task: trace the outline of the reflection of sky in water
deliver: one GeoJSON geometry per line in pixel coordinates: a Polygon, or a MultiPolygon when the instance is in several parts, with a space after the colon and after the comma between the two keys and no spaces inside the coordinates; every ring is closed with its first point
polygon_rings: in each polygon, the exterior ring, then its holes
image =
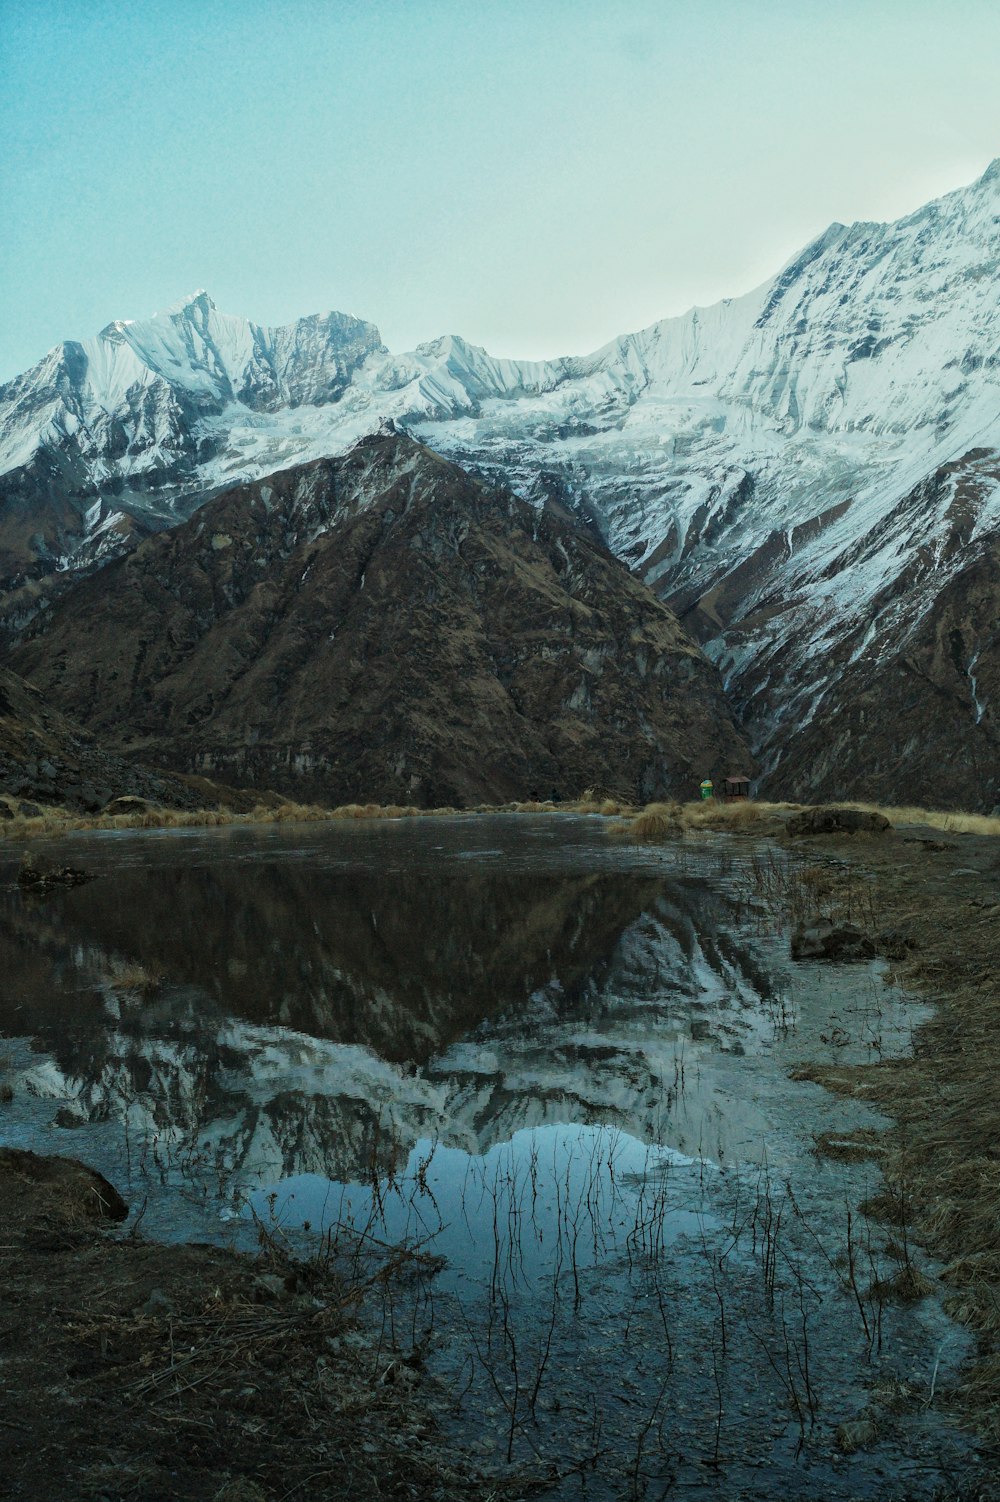
{"type": "Polygon", "coordinates": [[[260,1190],[249,1197],[249,1206],[261,1222],[287,1230],[307,1225],[318,1234],[340,1227],[384,1242],[416,1244],[446,1259],[442,1280],[489,1281],[498,1263],[505,1263],[518,1279],[550,1278],[558,1265],[575,1262],[579,1269],[630,1255],[635,1258],[658,1254],[683,1234],[696,1235],[717,1220],[700,1207],[699,1183],[705,1167],[671,1149],[646,1145],[615,1128],[562,1125],[523,1130],[479,1156],[424,1139],[415,1145],[402,1172],[373,1186],[359,1182],[337,1184],[312,1174],[284,1179],[275,1190],[260,1190]]]}

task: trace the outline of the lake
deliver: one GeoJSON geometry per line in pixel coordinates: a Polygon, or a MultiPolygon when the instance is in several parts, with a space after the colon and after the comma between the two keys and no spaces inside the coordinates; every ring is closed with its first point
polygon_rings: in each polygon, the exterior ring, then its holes
{"type": "Polygon", "coordinates": [[[660,845],[628,844],[599,817],[500,815],[189,830],[91,832],[31,846],[32,858],[85,868],[87,884],[34,897],[16,887],[20,848],[0,856],[0,1053],[14,1099],[0,1107],[0,1141],[83,1158],[118,1185],[151,1237],[253,1243],[261,1235],[361,1268],[406,1246],[405,1274],[379,1283],[368,1307],[378,1331],[378,1359],[428,1371],[446,1426],[483,1459],[557,1474],[556,1497],[767,1496],[927,1498],[961,1474],[971,1450],[934,1401],[970,1348],[933,1297],[905,1306],[883,1291],[909,1244],[859,1211],[880,1180],[872,1161],[817,1155],[815,1139],[879,1125],[876,1114],[788,1074],[797,1061],[871,1061],[906,1050],[926,1009],[890,984],[881,965],[792,964],[779,907],[793,857],[771,847],[712,836],[660,845]],[[838,1424],[875,1419],[876,1441],[848,1455],[833,1442],[838,1424]]]}

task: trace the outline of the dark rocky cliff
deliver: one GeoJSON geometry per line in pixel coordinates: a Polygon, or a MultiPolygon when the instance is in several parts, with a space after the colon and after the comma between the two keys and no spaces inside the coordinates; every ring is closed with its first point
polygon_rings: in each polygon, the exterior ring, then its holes
{"type": "Polygon", "coordinates": [[[79,813],[96,813],[117,797],[139,797],[168,807],[191,808],[223,801],[230,806],[249,807],[252,800],[235,790],[219,788],[200,779],[182,779],[137,763],[106,748],[49,704],[44,694],[13,673],[0,669],[0,819],[16,811],[31,814],[38,811],[38,805],[60,805],[79,813]]]}
{"type": "Polygon", "coordinates": [[[188,523],[144,541],[134,552],[81,583],[35,625],[34,635],[13,653],[12,663],[64,709],[114,744],[183,769],[330,799],[463,804],[552,792],[571,797],[595,782],[632,798],[692,794],[702,775],[748,764],[746,746],[730,715],[717,672],[653,593],[556,505],[536,510],[507,491],[484,487],[456,466],[397,432],[366,438],[343,459],[316,461],[234,489],[205,504],[188,523]]]}

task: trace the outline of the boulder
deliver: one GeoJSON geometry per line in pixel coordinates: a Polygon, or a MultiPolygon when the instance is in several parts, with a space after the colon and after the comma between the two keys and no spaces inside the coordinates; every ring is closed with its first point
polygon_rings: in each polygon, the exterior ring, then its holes
{"type": "Polygon", "coordinates": [[[143,814],[148,813],[153,806],[148,800],[137,795],[122,795],[112,799],[103,809],[104,813],[110,815],[143,814]]]}
{"type": "Polygon", "coordinates": [[[827,918],[813,922],[797,925],[791,936],[791,956],[793,960],[822,960],[842,962],[866,961],[876,956],[875,942],[857,926],[849,923],[835,923],[827,918]]]}
{"type": "Polygon", "coordinates": [[[799,837],[825,835],[847,835],[862,834],[881,835],[892,831],[892,823],[882,814],[849,808],[819,807],[804,810],[790,819],[786,827],[787,834],[791,837],[799,837]]]}
{"type": "Polygon", "coordinates": [[[40,1214],[55,1213],[69,1221],[105,1219],[121,1223],[128,1216],[128,1206],[115,1189],[102,1175],[73,1159],[44,1156],[20,1149],[0,1148],[0,1186],[6,1196],[29,1198],[40,1214]]]}

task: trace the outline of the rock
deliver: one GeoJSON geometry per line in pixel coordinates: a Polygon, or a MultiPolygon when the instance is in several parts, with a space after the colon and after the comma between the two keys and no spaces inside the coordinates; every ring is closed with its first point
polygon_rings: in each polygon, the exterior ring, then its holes
{"type": "Polygon", "coordinates": [[[70,1221],[82,1219],[122,1221],[128,1216],[128,1207],[115,1188],[101,1175],[77,1160],[39,1155],[32,1152],[11,1148],[0,1148],[0,1192],[6,1195],[30,1196],[36,1201],[40,1217],[51,1211],[70,1221]]]}
{"type": "Polygon", "coordinates": [[[161,1288],[153,1288],[142,1307],[142,1313],[147,1316],[156,1317],[173,1313],[173,1303],[161,1288]]]}
{"type": "Polygon", "coordinates": [[[870,1419],[863,1418],[840,1424],[836,1431],[836,1440],[840,1449],[848,1454],[852,1453],[873,1443],[878,1437],[877,1425],[870,1419]]]}
{"type": "Polygon", "coordinates": [[[38,817],[43,811],[35,800],[62,806],[73,812],[97,813],[116,795],[147,795],[170,807],[197,808],[235,800],[249,808],[258,800],[208,783],[198,786],[192,779],[178,779],[102,749],[51,705],[42,691],[0,666],[0,820],[19,812],[24,817],[38,817]]]}
{"type": "Polygon", "coordinates": [[[253,1286],[255,1302],[270,1302],[287,1298],[290,1292],[285,1279],[278,1274],[260,1274],[255,1280],[253,1286]]]}
{"type": "Polygon", "coordinates": [[[148,812],[152,807],[148,800],[136,795],[123,795],[114,798],[105,805],[103,812],[108,815],[139,814],[148,812]]]}
{"type": "Polygon", "coordinates": [[[821,960],[845,962],[861,961],[873,958],[877,953],[874,941],[855,925],[848,923],[835,923],[828,919],[822,919],[812,923],[796,925],[791,937],[791,956],[793,960],[821,960]]]}
{"type": "Polygon", "coordinates": [[[53,1119],[53,1125],[58,1128],[65,1129],[76,1129],[85,1125],[88,1118],[74,1105],[64,1105],[58,1109],[53,1119]]]}
{"type": "Polygon", "coordinates": [[[892,823],[882,814],[854,809],[832,807],[809,808],[791,818],[786,827],[786,833],[792,838],[825,835],[884,834],[892,830],[892,823]]]}

